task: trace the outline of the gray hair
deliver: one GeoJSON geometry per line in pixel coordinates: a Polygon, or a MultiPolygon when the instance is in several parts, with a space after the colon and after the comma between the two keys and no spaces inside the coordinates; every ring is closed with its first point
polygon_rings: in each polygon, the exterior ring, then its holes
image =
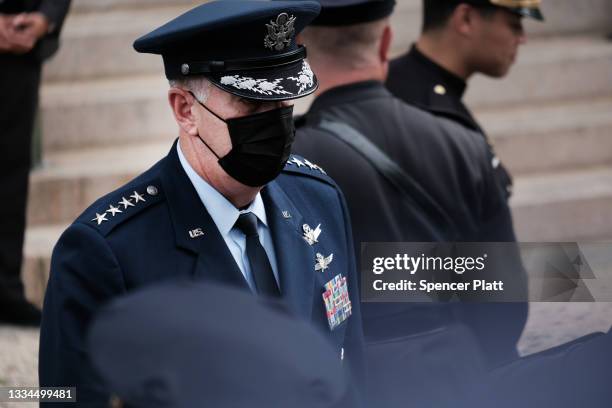
{"type": "Polygon", "coordinates": [[[201,103],[205,103],[209,96],[212,83],[206,77],[202,76],[190,77],[192,78],[178,79],[170,80],[169,83],[170,87],[178,88],[186,90],[192,92],[195,96],[201,103]]]}
{"type": "Polygon", "coordinates": [[[363,23],[342,27],[310,26],[305,29],[302,34],[304,44],[309,50],[310,60],[317,59],[333,60],[337,65],[350,69],[358,69],[371,66],[377,62],[378,46],[384,30],[389,22],[388,17],[374,22],[363,23]]]}

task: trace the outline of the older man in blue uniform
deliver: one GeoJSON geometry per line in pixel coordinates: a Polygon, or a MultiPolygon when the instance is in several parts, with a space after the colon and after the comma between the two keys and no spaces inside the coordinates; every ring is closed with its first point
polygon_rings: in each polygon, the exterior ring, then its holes
{"type": "Polygon", "coordinates": [[[128,184],[96,201],[65,231],[54,250],[49,283],[45,299],[41,332],[39,377],[42,386],[75,385],[80,402],[105,403],[108,394],[94,373],[82,339],[91,319],[100,306],[115,297],[157,282],[171,280],[202,280],[235,286],[262,296],[281,298],[296,316],[309,321],[325,333],[337,356],[358,377],[362,372],[362,338],[352,238],[343,196],[333,181],[315,163],[289,154],[294,135],[291,100],[314,92],[318,82],[305,59],[305,49],[295,43],[295,36],[319,13],[319,3],[311,1],[289,1],[267,2],[239,0],[210,2],[193,9],[135,41],[134,48],[140,52],[161,54],[171,87],[167,95],[179,129],[179,138],[165,158],[128,184]]]}

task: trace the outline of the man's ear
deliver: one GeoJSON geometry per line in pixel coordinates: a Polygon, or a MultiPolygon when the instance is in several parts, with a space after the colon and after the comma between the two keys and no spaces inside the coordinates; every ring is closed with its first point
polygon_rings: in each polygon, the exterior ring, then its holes
{"type": "Polygon", "coordinates": [[[387,24],[384,29],[381,39],[379,49],[379,57],[382,63],[386,63],[389,61],[389,57],[391,45],[393,38],[393,32],[390,24],[387,24]]]}
{"type": "Polygon", "coordinates": [[[472,32],[473,32],[475,20],[474,20],[476,11],[473,7],[468,4],[462,3],[456,7],[451,16],[449,20],[449,25],[453,31],[460,35],[467,36],[471,36],[472,32]]]}
{"type": "Polygon", "coordinates": [[[379,58],[383,68],[383,77],[386,79],[388,73],[389,59],[390,51],[393,38],[393,31],[390,25],[388,23],[384,29],[382,35],[379,47],[379,58]]]}
{"type": "Polygon", "coordinates": [[[177,123],[183,132],[193,136],[197,136],[198,132],[196,118],[193,112],[192,107],[195,102],[194,97],[189,92],[179,88],[173,87],[168,90],[168,99],[177,123]]]}

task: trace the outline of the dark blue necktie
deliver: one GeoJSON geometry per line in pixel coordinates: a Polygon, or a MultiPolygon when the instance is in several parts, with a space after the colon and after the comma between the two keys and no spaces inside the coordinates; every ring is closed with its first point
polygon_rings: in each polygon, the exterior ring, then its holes
{"type": "Polygon", "coordinates": [[[240,214],[235,226],[246,235],[246,250],[249,263],[258,294],[273,297],[280,297],[280,292],[276,282],[270,262],[264,249],[260,242],[257,227],[257,217],[252,212],[240,214]]]}

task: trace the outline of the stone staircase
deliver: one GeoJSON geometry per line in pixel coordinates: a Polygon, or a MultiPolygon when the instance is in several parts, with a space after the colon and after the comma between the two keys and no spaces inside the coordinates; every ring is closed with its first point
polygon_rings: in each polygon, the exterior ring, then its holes
{"type": "MultiPolygon", "coordinates": [[[[29,297],[40,304],[46,283],[51,251],[61,232],[94,199],[126,182],[165,155],[178,131],[166,102],[166,86],[159,57],[137,54],[131,47],[134,39],[193,5],[192,0],[75,0],[65,27],[61,51],[45,68],[41,99],[44,155],[43,166],[32,173],[26,239],[24,274],[29,297]]],[[[468,92],[468,102],[492,138],[501,157],[515,175],[515,194],[512,204],[519,238],[525,241],[551,240],[604,239],[612,237],[612,43],[604,37],[612,28],[612,0],[544,0],[545,24],[527,22],[528,32],[533,34],[520,53],[519,60],[508,78],[497,82],[480,76],[473,81],[468,92]]],[[[393,19],[396,34],[394,53],[404,52],[420,28],[420,0],[398,0],[398,9],[393,19]]],[[[295,110],[306,110],[309,101],[300,101],[295,110]]]]}

